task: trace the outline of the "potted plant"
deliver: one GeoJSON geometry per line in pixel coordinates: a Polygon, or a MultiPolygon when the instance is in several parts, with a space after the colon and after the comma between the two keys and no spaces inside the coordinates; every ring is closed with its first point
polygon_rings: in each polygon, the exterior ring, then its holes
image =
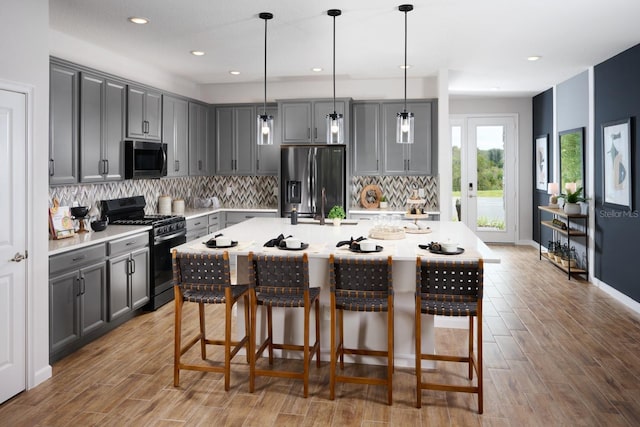
{"type": "Polygon", "coordinates": [[[341,206],[337,205],[331,208],[328,214],[328,218],[333,220],[333,224],[337,226],[339,226],[341,222],[341,220],[345,218],[346,216],[344,209],[341,206]]]}
{"type": "Polygon", "coordinates": [[[379,208],[384,209],[388,208],[388,203],[387,199],[385,195],[383,195],[380,198],[379,208]]]}
{"type": "Polygon", "coordinates": [[[587,199],[581,196],[580,195],[584,188],[580,187],[573,192],[567,190],[567,194],[562,194],[557,197],[564,199],[564,212],[567,214],[571,214],[573,215],[581,213],[581,208],[578,202],[585,202],[587,199]]]}

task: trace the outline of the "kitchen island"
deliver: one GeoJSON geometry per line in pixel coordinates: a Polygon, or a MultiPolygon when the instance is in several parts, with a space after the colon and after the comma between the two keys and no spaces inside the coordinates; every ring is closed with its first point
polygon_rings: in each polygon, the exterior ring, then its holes
{"type": "MultiPolygon", "coordinates": [[[[310,246],[304,250],[309,256],[310,285],[321,287],[321,347],[323,360],[329,360],[330,326],[328,268],[328,255],[360,257],[393,257],[395,362],[396,366],[414,366],[415,266],[416,257],[431,258],[439,257],[454,260],[476,260],[482,257],[485,263],[499,263],[500,259],[472,232],[461,222],[429,222],[431,234],[406,234],[405,238],[396,240],[373,240],[383,248],[381,252],[367,253],[352,253],[346,245],[337,249],[336,242],[368,236],[373,221],[362,221],[356,224],[345,224],[335,227],[329,220],[325,225],[313,224],[303,224],[291,225],[289,218],[254,218],[219,231],[239,244],[228,250],[237,272],[237,283],[247,283],[247,256],[249,252],[283,255],[301,254],[303,252],[264,247],[264,243],[282,234],[286,236],[292,235],[310,246]],[[448,241],[458,242],[465,252],[459,255],[435,255],[417,245],[434,241],[448,241]]],[[[356,341],[373,349],[384,349],[386,345],[386,313],[371,313],[345,312],[345,343],[356,341]]],[[[274,309],[274,339],[298,342],[302,340],[303,311],[274,309]]],[[[220,253],[223,249],[208,249],[204,243],[215,234],[211,234],[201,239],[176,247],[179,252],[202,253],[220,253]]],[[[423,321],[423,345],[425,351],[434,349],[434,316],[424,316],[423,321]]],[[[385,360],[372,357],[354,356],[349,359],[345,354],[345,360],[361,363],[384,364],[385,360]]],[[[265,318],[259,318],[257,329],[259,340],[265,335],[265,318]]],[[[242,316],[237,316],[235,331],[244,329],[244,320],[242,316]]],[[[288,354],[274,353],[282,357],[300,357],[297,353],[288,354]]]]}

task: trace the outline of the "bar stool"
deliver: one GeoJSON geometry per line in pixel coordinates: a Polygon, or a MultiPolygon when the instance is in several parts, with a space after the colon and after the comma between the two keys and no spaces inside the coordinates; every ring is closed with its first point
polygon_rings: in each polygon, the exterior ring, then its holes
{"type": "Polygon", "coordinates": [[[255,255],[251,251],[248,256],[251,302],[251,316],[250,341],[253,349],[250,356],[250,375],[249,388],[250,392],[254,392],[256,376],[264,376],[302,379],[304,386],[304,397],[308,397],[309,367],[311,360],[315,354],[317,368],[320,368],[320,328],[319,303],[320,287],[309,287],[309,276],[308,257],[306,253],[298,256],[255,255]],[[291,308],[304,308],[304,345],[299,345],[288,343],[274,343],[272,313],[272,307],[291,308]],[[303,351],[304,368],[302,372],[297,372],[269,369],[256,369],[256,359],[261,357],[264,350],[268,349],[269,364],[273,366],[273,349],[303,351]],[[267,316],[267,337],[256,350],[256,322],[258,305],[266,308],[267,316]],[[315,304],[315,343],[310,346],[309,329],[311,306],[315,304]]]}
{"type": "Polygon", "coordinates": [[[230,364],[232,359],[243,346],[247,349],[247,361],[249,361],[249,285],[231,285],[230,276],[229,255],[226,251],[221,254],[197,254],[179,253],[174,249],[172,255],[175,302],[175,336],[174,359],[174,386],[178,387],[180,370],[187,370],[217,372],[224,373],[225,383],[225,390],[228,391],[230,386],[230,364]],[[198,365],[185,364],[181,362],[181,356],[198,342],[200,342],[202,360],[206,360],[206,345],[224,345],[224,366],[198,365]],[[204,308],[204,304],[225,304],[225,335],[223,340],[212,340],[206,338],[204,308]],[[185,346],[181,346],[182,311],[184,301],[198,303],[199,307],[199,333],[187,342],[185,346]],[[240,298],[244,298],[245,310],[245,335],[238,341],[231,341],[231,315],[233,306],[240,298]]]}
{"type": "Polygon", "coordinates": [[[341,382],[378,385],[387,385],[388,405],[392,405],[392,396],[394,332],[393,294],[392,277],[392,257],[371,259],[347,257],[343,258],[336,258],[331,254],[329,260],[329,269],[331,300],[331,354],[330,377],[330,399],[335,400],[335,381],[341,382]],[[343,314],[344,310],[363,312],[387,312],[387,351],[350,348],[345,347],[344,338],[343,314]],[[378,378],[336,375],[337,358],[340,358],[340,367],[344,370],[344,354],[382,356],[387,358],[387,378],[378,378]],[[336,344],[336,319],[339,330],[339,340],[336,344]]]}
{"type": "Polygon", "coordinates": [[[415,311],[416,339],[415,350],[417,390],[417,407],[421,408],[422,389],[473,393],[478,394],[478,413],[483,413],[482,330],[483,267],[483,260],[469,261],[422,260],[418,256],[417,261],[416,300],[415,311]],[[469,316],[468,351],[467,356],[436,354],[423,354],[421,344],[421,314],[452,316],[469,316]],[[477,385],[455,385],[427,382],[422,381],[421,360],[427,360],[468,363],[468,378],[472,382],[474,369],[477,376],[477,385]],[[477,350],[474,354],[474,317],[477,318],[477,350]]]}

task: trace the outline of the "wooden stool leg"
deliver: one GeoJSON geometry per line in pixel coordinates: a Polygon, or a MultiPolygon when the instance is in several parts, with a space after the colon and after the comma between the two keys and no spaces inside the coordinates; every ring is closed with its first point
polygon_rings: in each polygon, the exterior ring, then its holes
{"type": "Polygon", "coordinates": [[[268,342],[269,364],[273,366],[273,329],[272,312],[272,308],[271,306],[267,306],[267,312],[268,334],[268,342]]]}
{"type": "Polygon", "coordinates": [[[483,345],[482,322],[482,318],[481,301],[479,304],[478,316],[476,317],[477,321],[477,350],[476,363],[478,387],[478,400],[479,414],[483,414],[483,345]]]}
{"type": "Polygon", "coordinates": [[[468,340],[468,356],[469,360],[468,367],[468,379],[473,381],[473,370],[474,368],[472,359],[474,342],[474,317],[469,315],[468,340]]]}
{"type": "Polygon", "coordinates": [[[254,392],[255,384],[255,376],[256,354],[255,344],[256,340],[256,334],[257,302],[255,292],[252,288],[251,295],[251,312],[250,321],[251,323],[249,344],[250,350],[250,367],[249,386],[249,390],[252,394],[254,392]]]}
{"type": "Polygon", "coordinates": [[[310,308],[311,310],[309,299],[308,290],[305,290],[304,319],[304,333],[303,356],[304,365],[303,376],[303,394],[305,398],[308,397],[309,359],[309,335],[310,313],[310,308]]]}
{"type": "Polygon", "coordinates": [[[336,366],[337,362],[336,351],[336,308],[335,295],[332,291],[331,295],[330,310],[330,400],[334,400],[335,396],[335,388],[336,366]]]}
{"type": "Polygon", "coordinates": [[[179,382],[181,349],[181,329],[182,311],[183,301],[181,292],[178,286],[174,286],[175,304],[174,336],[174,385],[175,387],[179,386],[179,382]]]}
{"type": "Polygon", "coordinates": [[[394,321],[393,302],[393,298],[389,296],[388,310],[387,314],[388,320],[388,352],[387,359],[388,357],[387,382],[388,404],[392,405],[393,380],[394,364],[394,321]]]}
{"type": "Polygon", "coordinates": [[[200,302],[199,306],[200,340],[201,350],[201,356],[203,360],[206,359],[206,353],[205,322],[204,303],[200,302]]]}
{"type": "Polygon", "coordinates": [[[249,340],[250,334],[250,326],[251,328],[250,319],[250,300],[249,295],[245,294],[243,301],[244,305],[245,325],[245,337],[247,337],[247,342],[245,345],[246,357],[247,363],[250,363],[251,341],[249,340]]]}
{"type": "Polygon", "coordinates": [[[317,298],[315,302],[315,337],[317,345],[316,354],[316,364],[317,368],[321,368],[320,352],[321,354],[320,345],[320,309],[319,298],[317,298]]]}
{"type": "Polygon", "coordinates": [[[343,317],[344,313],[342,309],[338,309],[337,311],[339,327],[339,335],[338,350],[340,361],[340,368],[344,371],[344,340],[343,317]]]}
{"type": "Polygon", "coordinates": [[[420,296],[417,294],[415,304],[415,352],[414,350],[415,358],[416,389],[417,394],[416,405],[417,408],[421,408],[421,399],[422,395],[421,382],[421,357],[422,353],[421,344],[421,305],[420,296]]]}
{"type": "Polygon", "coordinates": [[[225,314],[225,341],[224,348],[225,356],[224,365],[225,391],[228,391],[230,387],[230,365],[231,357],[230,353],[231,341],[231,324],[232,320],[231,317],[232,311],[233,301],[231,297],[231,289],[227,287],[226,291],[225,314]]]}

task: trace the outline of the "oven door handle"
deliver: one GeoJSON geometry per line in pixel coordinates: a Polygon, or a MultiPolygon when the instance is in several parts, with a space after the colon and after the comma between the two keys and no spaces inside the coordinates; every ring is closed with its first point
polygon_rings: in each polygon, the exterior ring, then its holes
{"type": "Polygon", "coordinates": [[[154,244],[155,244],[173,239],[177,237],[184,236],[186,235],[186,231],[187,230],[183,229],[171,235],[155,237],[154,240],[154,244]]]}

